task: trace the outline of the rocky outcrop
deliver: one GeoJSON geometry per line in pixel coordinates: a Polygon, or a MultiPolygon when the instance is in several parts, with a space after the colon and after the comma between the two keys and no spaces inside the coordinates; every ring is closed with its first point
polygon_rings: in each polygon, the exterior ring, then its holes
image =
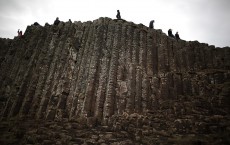
{"type": "MultiPolygon", "coordinates": [[[[40,26],[28,26],[24,36],[13,40],[0,39],[0,99],[1,129],[3,133],[10,128],[14,128],[9,135],[16,134],[16,138],[23,144],[29,143],[30,137],[36,143],[39,139],[43,140],[38,144],[56,144],[55,133],[59,129],[51,129],[55,125],[63,131],[64,140],[58,140],[60,144],[88,143],[99,144],[132,144],[173,143],[182,144],[190,142],[191,144],[202,143],[224,144],[229,142],[226,136],[230,135],[230,118],[229,114],[230,94],[230,48],[217,48],[196,41],[188,42],[181,40],[177,41],[167,36],[160,30],[149,29],[141,24],[137,25],[123,20],[113,20],[109,18],[100,18],[92,22],[61,23],[57,26],[50,25],[40,26]],[[43,127],[50,139],[44,143],[48,139],[41,138],[38,127],[43,127]],[[14,125],[21,121],[28,124],[20,125],[14,125]],[[17,135],[20,130],[24,129],[23,135],[17,135]],[[94,131],[88,131],[90,127],[94,131]],[[32,122],[37,122],[35,126],[32,122]],[[78,134],[87,134],[82,136],[78,134]]],[[[1,136],[1,142],[6,143],[5,137],[1,136]]]]}

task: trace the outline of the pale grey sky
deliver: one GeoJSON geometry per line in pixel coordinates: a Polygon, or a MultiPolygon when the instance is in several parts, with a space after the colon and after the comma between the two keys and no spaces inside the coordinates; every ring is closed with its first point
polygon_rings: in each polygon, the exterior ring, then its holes
{"type": "Polygon", "coordinates": [[[92,21],[100,17],[106,17],[115,18],[117,9],[119,9],[121,13],[121,17],[127,21],[131,21],[137,24],[141,23],[148,26],[150,20],[154,19],[155,21],[154,27],[157,29],[161,29],[166,35],[169,28],[173,29],[174,34],[178,31],[182,39],[189,41],[198,40],[199,42],[206,43],[220,47],[230,46],[230,0],[0,0],[0,37],[7,38],[12,38],[17,35],[17,30],[22,29],[24,33],[27,26],[32,24],[36,21],[42,25],[46,22],[52,24],[56,17],[63,21],[68,21],[69,18],[73,21],[92,21]]]}

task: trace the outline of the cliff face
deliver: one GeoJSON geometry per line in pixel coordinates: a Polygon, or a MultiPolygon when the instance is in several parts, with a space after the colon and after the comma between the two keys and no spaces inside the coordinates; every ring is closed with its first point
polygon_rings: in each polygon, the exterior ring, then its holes
{"type": "MultiPolygon", "coordinates": [[[[73,122],[93,128],[97,126],[105,126],[114,131],[127,131],[136,137],[130,137],[131,144],[135,142],[151,144],[151,139],[155,135],[155,142],[160,140],[156,135],[173,138],[172,134],[215,134],[222,129],[229,134],[230,120],[229,112],[230,106],[230,48],[218,48],[197,42],[188,42],[181,40],[177,41],[168,37],[159,30],[153,30],[143,26],[121,20],[114,20],[107,18],[100,18],[92,22],[61,23],[57,26],[29,26],[23,37],[12,40],[0,39],[0,104],[0,114],[3,122],[9,120],[35,120],[39,121],[46,120],[62,122],[73,122]],[[154,135],[147,139],[144,133],[147,129],[149,135],[154,135]]],[[[224,142],[224,138],[219,137],[220,142],[224,142]]],[[[26,139],[22,137],[25,143],[26,139]]]]}

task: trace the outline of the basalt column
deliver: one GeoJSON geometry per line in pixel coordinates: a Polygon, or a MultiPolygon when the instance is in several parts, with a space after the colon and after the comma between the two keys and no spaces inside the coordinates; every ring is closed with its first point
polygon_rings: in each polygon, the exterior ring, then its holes
{"type": "MultiPolygon", "coordinates": [[[[12,118],[25,118],[47,120],[77,120],[80,118],[89,118],[104,122],[117,115],[138,113],[139,114],[145,114],[160,109],[164,109],[164,106],[168,100],[180,100],[190,96],[202,96],[209,97],[208,100],[215,104],[214,100],[218,100],[219,105],[227,105],[224,96],[230,95],[222,92],[225,85],[229,83],[230,73],[230,48],[218,48],[194,41],[195,42],[188,42],[181,40],[177,41],[167,36],[160,30],[156,30],[150,29],[141,24],[137,25],[133,23],[122,20],[113,20],[109,18],[100,18],[94,21],[67,23],[61,22],[58,26],[54,25],[36,26],[28,26],[24,36],[16,38],[12,40],[0,39],[0,96],[1,94],[0,111],[1,119],[6,120],[12,118]]],[[[171,106],[174,110],[174,114],[178,113],[177,106],[171,106]]],[[[165,108],[170,108],[168,103],[165,108]]]]}

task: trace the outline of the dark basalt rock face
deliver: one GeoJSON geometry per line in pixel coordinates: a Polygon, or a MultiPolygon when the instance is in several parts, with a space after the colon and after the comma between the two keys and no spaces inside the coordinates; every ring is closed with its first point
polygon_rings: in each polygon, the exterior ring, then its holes
{"type": "Polygon", "coordinates": [[[28,26],[24,36],[13,40],[5,39],[0,39],[0,129],[0,144],[64,144],[68,145],[77,144],[121,144],[182,144],[194,145],[205,144],[229,144],[230,128],[230,48],[218,48],[197,42],[177,41],[167,36],[160,30],[155,30],[123,20],[113,20],[109,18],[100,18],[92,22],[61,23],[57,26],[49,25],[43,26],[28,26]]]}

